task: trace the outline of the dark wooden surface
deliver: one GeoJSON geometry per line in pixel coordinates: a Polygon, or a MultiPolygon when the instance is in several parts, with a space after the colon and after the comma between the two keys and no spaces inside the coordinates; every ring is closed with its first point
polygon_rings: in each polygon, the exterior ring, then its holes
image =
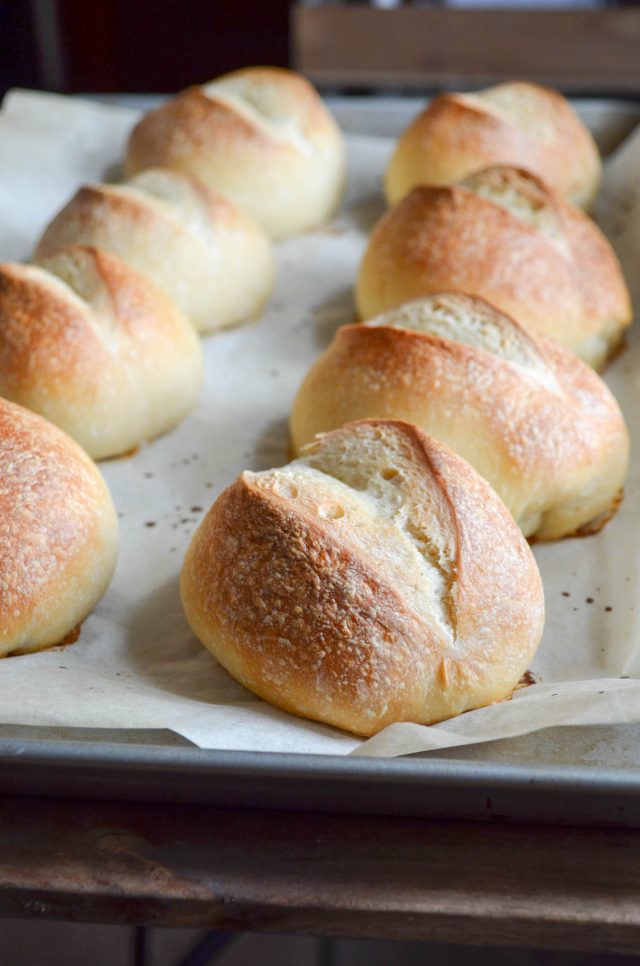
{"type": "Polygon", "coordinates": [[[524,78],[557,86],[568,92],[640,94],[640,8],[588,10],[545,10],[427,9],[404,7],[390,11],[361,7],[326,7],[293,9],[291,39],[293,64],[320,85],[347,85],[355,87],[420,88],[478,85],[506,79],[524,78]]]}
{"type": "Polygon", "coordinates": [[[7,797],[0,805],[0,915],[87,921],[404,939],[640,953],[640,833],[631,831],[436,822],[420,820],[115,803],[95,803],[7,797]]]}

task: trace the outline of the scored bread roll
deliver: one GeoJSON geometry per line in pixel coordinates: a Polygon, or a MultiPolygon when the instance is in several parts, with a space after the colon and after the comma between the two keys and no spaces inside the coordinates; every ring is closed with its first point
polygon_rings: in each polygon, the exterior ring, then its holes
{"type": "Polygon", "coordinates": [[[65,641],[86,617],[107,589],[116,564],[118,541],[117,515],[108,490],[94,463],[68,436],[41,417],[0,398],[0,656],[36,651],[65,641]]]}
{"type": "Polygon", "coordinates": [[[600,184],[602,167],[597,147],[589,131],[563,96],[556,91],[526,82],[507,82],[473,93],[445,93],[435,98],[400,137],[385,177],[385,193],[389,203],[396,203],[418,184],[441,184],[460,180],[474,171],[496,164],[505,164],[526,168],[540,177],[574,204],[583,208],[590,208],[600,184]]]}
{"type": "Polygon", "coordinates": [[[60,250],[43,262],[43,267],[18,264],[0,264],[0,395],[42,414],[67,432],[95,459],[117,456],[179,424],[196,404],[202,377],[203,361],[200,341],[190,322],[161,290],[121,259],[98,249],[73,246],[60,250]]]}
{"type": "Polygon", "coordinates": [[[430,723],[509,697],[534,654],[542,632],[544,613],[541,579],[528,545],[498,497],[468,464],[414,426],[396,421],[373,420],[351,424],[318,438],[299,459],[279,469],[241,475],[216,501],[194,536],[186,556],[181,581],[183,604],[193,632],[236,679],[266,700],[287,711],[367,736],[397,721],[430,723]]]}
{"type": "Polygon", "coordinates": [[[190,87],[159,108],[147,114],[132,131],[125,165],[129,174],[160,165],[193,174],[250,213],[274,239],[314,229],[328,220],[338,205],[345,182],[344,144],[340,130],[311,84],[294,71],[272,68],[249,68],[230,73],[201,86],[190,87]]]}
{"type": "Polygon", "coordinates": [[[96,246],[120,256],[166,291],[203,334],[259,316],[267,301],[274,285],[275,263],[272,244],[257,224],[219,194],[190,176],[167,170],[148,170],[120,185],[98,184],[82,187],[46,228],[36,248],[35,260],[40,261],[62,247],[73,244],[96,246]]]}
{"type": "Polygon", "coordinates": [[[290,423],[294,451],[298,452],[318,434],[365,417],[396,418],[413,422],[467,460],[495,489],[526,536],[549,540],[601,528],[618,505],[627,473],[630,439],[617,401],[596,373],[569,351],[547,339],[527,333],[521,326],[482,300],[458,294],[444,293],[406,304],[364,324],[341,327],[331,345],[308,372],[294,402],[290,423]]]}
{"type": "Polygon", "coordinates": [[[530,173],[509,167],[495,167],[476,173],[457,185],[416,187],[381,219],[373,231],[358,274],[356,298],[359,315],[365,320],[415,298],[443,291],[459,291],[482,297],[533,330],[556,339],[598,369],[617,348],[631,319],[631,301],[617,258],[607,240],[587,215],[570,205],[530,173]]]}

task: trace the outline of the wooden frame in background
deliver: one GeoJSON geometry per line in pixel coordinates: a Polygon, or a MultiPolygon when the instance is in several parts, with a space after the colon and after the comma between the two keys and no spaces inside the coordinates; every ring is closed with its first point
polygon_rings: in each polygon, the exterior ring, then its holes
{"type": "Polygon", "coordinates": [[[359,88],[416,89],[482,85],[496,81],[523,78],[551,85],[571,93],[640,95],[640,8],[615,8],[596,10],[569,10],[457,9],[402,7],[387,11],[363,6],[295,7],[291,11],[291,64],[320,86],[359,88]]]}

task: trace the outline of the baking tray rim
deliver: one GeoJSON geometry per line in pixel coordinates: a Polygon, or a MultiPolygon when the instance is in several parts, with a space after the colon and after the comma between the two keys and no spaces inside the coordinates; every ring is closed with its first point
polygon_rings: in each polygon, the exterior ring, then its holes
{"type": "Polygon", "coordinates": [[[159,805],[173,804],[286,809],[351,814],[378,814],[472,820],[495,819],[527,822],[640,827],[640,769],[606,768],[599,766],[480,762],[426,757],[374,758],[329,755],[202,749],[191,746],[167,746],[12,738],[0,740],[0,793],[153,802],[159,805]]]}

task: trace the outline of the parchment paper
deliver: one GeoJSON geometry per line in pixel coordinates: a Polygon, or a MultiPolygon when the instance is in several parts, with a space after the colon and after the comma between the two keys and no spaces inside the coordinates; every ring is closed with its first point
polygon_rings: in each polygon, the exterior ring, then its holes
{"type": "MultiPolygon", "coordinates": [[[[633,460],[623,508],[599,536],[534,547],[545,585],[547,620],[544,638],[532,669],[539,683],[516,692],[513,699],[428,728],[409,724],[395,725],[365,743],[332,728],[294,718],[254,698],[223,671],[191,634],[179,604],[178,579],[183,554],[198,523],[218,493],[244,468],[262,469],[288,461],[287,415],[296,389],[313,359],[331,340],[337,327],[353,319],[352,286],[370,228],[383,209],[380,179],[394,142],[384,137],[348,135],[349,189],[341,212],[330,227],[278,245],[278,285],[268,310],[260,322],[206,338],[206,385],[198,410],[177,430],[143,448],[133,457],[100,464],[121,516],[121,553],[115,579],[74,645],[0,662],[0,720],[9,724],[94,728],[169,728],[201,747],[388,756],[515,736],[555,725],[624,723],[640,721],[640,631],[638,522],[640,458],[640,340],[632,334],[629,347],[610,368],[606,378],[623,406],[632,434],[633,460]]],[[[137,111],[18,90],[8,95],[0,112],[0,259],[27,259],[41,229],[82,182],[116,179],[126,137],[137,111]]],[[[636,298],[640,303],[640,135],[630,137],[609,164],[598,216],[622,256],[636,298]]]]}

